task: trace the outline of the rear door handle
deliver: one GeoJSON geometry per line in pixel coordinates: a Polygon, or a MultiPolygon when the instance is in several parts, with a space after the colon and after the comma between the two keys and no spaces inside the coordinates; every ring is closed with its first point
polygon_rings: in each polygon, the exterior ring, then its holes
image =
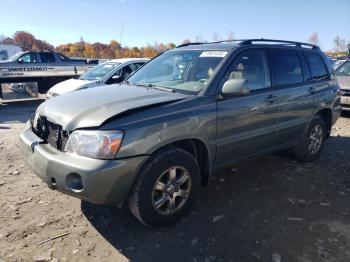
{"type": "Polygon", "coordinates": [[[266,100],[267,103],[272,104],[276,102],[278,98],[278,96],[276,95],[270,95],[266,100]]]}

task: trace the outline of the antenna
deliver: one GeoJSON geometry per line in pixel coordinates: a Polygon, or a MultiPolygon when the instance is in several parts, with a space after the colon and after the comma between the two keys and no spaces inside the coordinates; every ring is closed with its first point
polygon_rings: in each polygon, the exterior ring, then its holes
{"type": "Polygon", "coordinates": [[[121,47],[122,45],[122,41],[124,30],[125,23],[123,22],[122,24],[120,38],[120,42],[119,43],[121,47]]]}

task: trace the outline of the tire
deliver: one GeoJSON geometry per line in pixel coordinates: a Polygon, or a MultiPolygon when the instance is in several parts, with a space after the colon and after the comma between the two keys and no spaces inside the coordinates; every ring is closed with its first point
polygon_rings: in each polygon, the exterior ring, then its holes
{"type": "Polygon", "coordinates": [[[131,212],[138,220],[147,226],[157,228],[166,226],[177,221],[187,213],[191,206],[200,184],[200,171],[199,166],[196,160],[192,155],[185,151],[174,147],[159,151],[149,159],[138,175],[128,201],[131,212]]]}
{"type": "Polygon", "coordinates": [[[323,117],[319,115],[316,115],[310,124],[308,128],[304,134],[300,139],[296,145],[292,147],[292,152],[295,158],[301,161],[310,162],[317,160],[320,156],[324,145],[324,143],[327,137],[327,130],[325,121],[323,117]]]}

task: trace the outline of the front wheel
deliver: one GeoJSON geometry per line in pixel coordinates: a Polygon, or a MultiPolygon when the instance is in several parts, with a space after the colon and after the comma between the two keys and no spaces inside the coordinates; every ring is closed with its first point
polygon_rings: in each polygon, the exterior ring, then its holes
{"type": "Polygon", "coordinates": [[[192,155],[185,151],[177,148],[172,148],[160,151],[150,158],[141,171],[136,181],[132,192],[129,198],[129,207],[134,216],[144,224],[153,227],[162,227],[175,222],[185,215],[189,209],[194,199],[194,197],[199,186],[200,176],[199,166],[196,160],[192,155]]]}
{"type": "Polygon", "coordinates": [[[320,157],[323,146],[326,139],[327,134],[327,130],[326,125],[324,118],[319,115],[316,115],[310,124],[304,135],[302,136],[298,142],[292,149],[294,156],[299,160],[308,162],[317,160],[320,157]]]}

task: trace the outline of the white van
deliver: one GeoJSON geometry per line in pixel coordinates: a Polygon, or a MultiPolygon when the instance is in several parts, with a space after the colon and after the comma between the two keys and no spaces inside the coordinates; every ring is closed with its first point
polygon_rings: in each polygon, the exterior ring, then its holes
{"type": "Polygon", "coordinates": [[[14,55],[20,52],[22,52],[22,50],[19,46],[13,45],[0,45],[0,61],[3,60],[5,60],[14,55]]]}

